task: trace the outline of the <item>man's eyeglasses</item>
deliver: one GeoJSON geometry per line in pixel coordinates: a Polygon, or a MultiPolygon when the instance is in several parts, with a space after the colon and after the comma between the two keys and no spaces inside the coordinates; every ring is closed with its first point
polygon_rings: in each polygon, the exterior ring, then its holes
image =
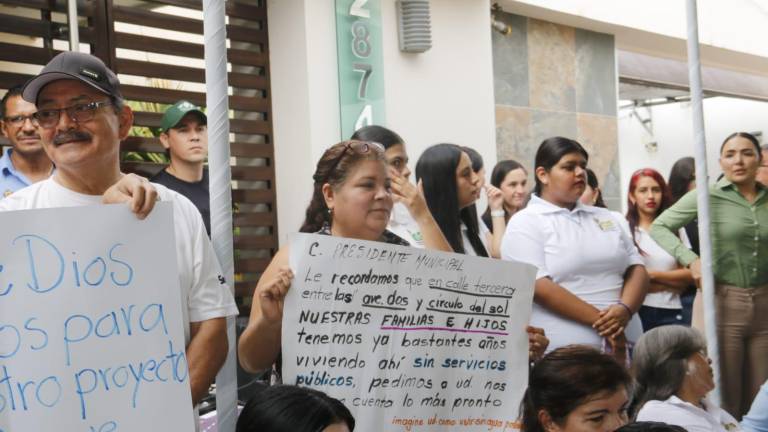
{"type": "Polygon", "coordinates": [[[35,114],[25,115],[7,116],[3,118],[4,122],[5,122],[15,127],[19,127],[23,125],[26,120],[30,120],[34,126],[35,122],[35,114]]]}
{"type": "Polygon", "coordinates": [[[73,105],[68,107],[55,109],[47,109],[39,110],[33,115],[40,127],[47,128],[51,128],[58,124],[62,112],[66,112],[66,114],[73,122],[86,122],[94,118],[96,110],[102,107],[112,105],[112,101],[102,101],[100,102],[93,102],[73,105]]]}

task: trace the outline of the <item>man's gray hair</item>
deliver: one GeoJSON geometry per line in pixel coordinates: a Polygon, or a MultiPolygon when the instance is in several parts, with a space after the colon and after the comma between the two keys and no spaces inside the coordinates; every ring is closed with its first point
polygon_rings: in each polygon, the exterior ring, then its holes
{"type": "Polygon", "coordinates": [[[669,325],[654,328],[643,335],[638,341],[633,352],[633,368],[636,381],[635,396],[633,404],[634,414],[647,402],[651,400],[665,400],[677,393],[682,385],[687,369],[687,360],[691,355],[706,350],[706,344],[702,335],[695,329],[679,325],[669,325]]]}

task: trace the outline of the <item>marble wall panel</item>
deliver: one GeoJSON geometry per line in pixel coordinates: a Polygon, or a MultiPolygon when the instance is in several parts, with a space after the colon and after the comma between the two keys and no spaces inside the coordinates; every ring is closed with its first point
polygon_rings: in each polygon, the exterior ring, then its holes
{"type": "Polygon", "coordinates": [[[528,55],[530,107],[535,108],[562,111],[575,111],[576,107],[575,94],[575,29],[556,24],[532,19],[528,19],[528,55]]]}
{"type": "Polygon", "coordinates": [[[527,18],[517,15],[506,13],[498,13],[496,19],[509,25],[513,31],[508,35],[503,35],[496,31],[492,31],[493,62],[495,102],[502,105],[528,106],[529,102],[527,30],[527,18]]]}
{"type": "Polygon", "coordinates": [[[575,54],[576,58],[575,77],[576,107],[579,112],[616,116],[617,108],[615,54],[614,36],[580,29],[575,29],[575,54]]]}
{"type": "MultiPolygon", "coordinates": [[[[536,149],[530,135],[531,125],[531,110],[524,108],[503,106],[497,105],[495,110],[496,114],[497,160],[513,159],[523,164],[530,173],[532,171],[533,159],[536,149]]],[[[489,172],[493,169],[489,166],[488,170],[489,172]]]]}
{"type": "Polygon", "coordinates": [[[538,110],[532,110],[531,134],[531,138],[535,145],[534,152],[531,156],[531,161],[535,156],[535,151],[544,139],[556,136],[560,136],[573,139],[577,139],[578,131],[577,114],[573,112],[557,112],[538,110]]]}
{"type": "Polygon", "coordinates": [[[620,190],[621,184],[620,175],[619,160],[618,155],[616,156],[607,175],[600,183],[604,201],[607,207],[614,210],[620,210],[622,206],[620,190]]]}
{"type": "Polygon", "coordinates": [[[616,97],[615,41],[613,36],[564,26],[515,15],[503,13],[496,17],[512,26],[512,34],[506,37],[494,32],[492,37],[494,57],[494,83],[495,87],[497,152],[498,160],[515,159],[525,166],[532,181],[535,153],[543,139],[555,136],[562,136],[578,140],[586,147],[590,154],[590,166],[598,176],[606,203],[615,210],[620,207],[616,97]]]}
{"type": "Polygon", "coordinates": [[[612,180],[610,174],[612,169],[618,169],[617,163],[618,159],[618,135],[617,118],[610,116],[606,116],[581,113],[577,114],[578,132],[577,139],[585,148],[589,154],[588,166],[594,171],[606,199],[620,196],[617,171],[613,172],[617,180],[612,180]]]}

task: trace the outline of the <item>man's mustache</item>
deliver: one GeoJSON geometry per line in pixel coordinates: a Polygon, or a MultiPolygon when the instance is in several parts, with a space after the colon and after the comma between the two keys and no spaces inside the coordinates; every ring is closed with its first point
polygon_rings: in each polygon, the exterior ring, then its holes
{"type": "Polygon", "coordinates": [[[22,132],[18,134],[17,135],[17,139],[26,139],[30,138],[37,139],[37,140],[41,139],[40,135],[36,133],[30,133],[22,132]]]}
{"type": "Polygon", "coordinates": [[[53,142],[54,145],[58,145],[69,142],[78,141],[90,141],[92,137],[89,133],[82,131],[72,131],[60,134],[59,134],[54,137],[53,142]]]}

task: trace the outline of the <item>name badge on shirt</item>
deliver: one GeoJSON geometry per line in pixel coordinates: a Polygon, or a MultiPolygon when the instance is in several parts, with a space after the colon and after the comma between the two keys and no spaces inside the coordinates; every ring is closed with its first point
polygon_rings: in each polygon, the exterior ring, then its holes
{"type": "Polygon", "coordinates": [[[600,220],[596,218],[594,218],[595,221],[601,230],[605,232],[609,231],[613,231],[616,227],[615,223],[611,220],[610,219],[604,220],[600,220]]]}
{"type": "Polygon", "coordinates": [[[10,190],[6,190],[3,194],[3,196],[4,198],[9,196],[14,192],[10,190]]]}

